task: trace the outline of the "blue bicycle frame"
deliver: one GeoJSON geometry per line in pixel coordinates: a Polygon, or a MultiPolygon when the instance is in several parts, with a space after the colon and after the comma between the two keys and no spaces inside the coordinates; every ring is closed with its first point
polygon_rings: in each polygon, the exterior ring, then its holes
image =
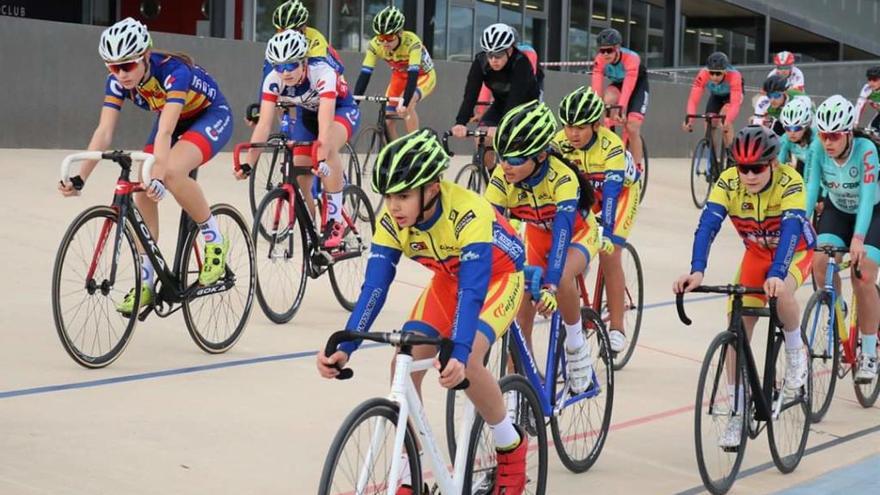
{"type": "MultiPolygon", "coordinates": [[[[834,341],[834,337],[833,332],[837,332],[836,323],[836,300],[839,297],[833,283],[834,275],[839,272],[839,266],[836,260],[833,256],[829,256],[826,272],[825,284],[823,288],[830,298],[830,307],[833,309],[829,312],[826,336],[827,341],[825,349],[833,349],[834,341]]],[[[808,340],[811,350],[816,338],[817,326],[819,315],[818,310],[814,315],[813,320],[811,323],[810,332],[808,340]]],[[[824,356],[823,357],[829,358],[832,356],[824,356]]]]}

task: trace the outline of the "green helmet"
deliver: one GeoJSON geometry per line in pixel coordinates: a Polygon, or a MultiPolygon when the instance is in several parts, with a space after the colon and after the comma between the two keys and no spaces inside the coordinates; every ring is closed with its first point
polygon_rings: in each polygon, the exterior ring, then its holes
{"type": "Polygon", "coordinates": [[[605,107],[603,100],[591,87],[583,86],[564,97],[560,104],[558,116],[564,125],[573,126],[577,126],[596,123],[604,115],[605,107]]]}
{"type": "Polygon", "coordinates": [[[377,35],[385,35],[394,34],[402,30],[404,25],[405,19],[404,14],[397,8],[393,6],[388,6],[377,13],[374,17],[372,23],[372,28],[377,35]]]}
{"type": "Polygon", "coordinates": [[[373,170],[372,179],[372,189],[379,194],[393,194],[417,188],[438,179],[441,174],[449,166],[449,158],[434,131],[428,128],[424,128],[412,132],[397,139],[387,144],[379,154],[373,170]]]}
{"type": "Polygon", "coordinates": [[[504,158],[532,158],[547,149],[556,131],[556,120],[551,110],[544,103],[534,100],[515,107],[507,112],[498,124],[494,138],[494,147],[499,155],[504,158]]]}
{"type": "Polygon", "coordinates": [[[278,6],[275,10],[272,17],[272,21],[275,28],[280,31],[291,29],[298,29],[303,26],[307,22],[309,14],[308,9],[304,6],[300,0],[287,0],[278,6]]]}

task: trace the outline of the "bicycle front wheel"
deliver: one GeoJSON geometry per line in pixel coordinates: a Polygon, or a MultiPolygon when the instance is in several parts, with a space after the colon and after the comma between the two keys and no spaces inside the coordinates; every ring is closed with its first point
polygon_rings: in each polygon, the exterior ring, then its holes
{"type": "Polygon", "coordinates": [[[641,187],[639,202],[644,201],[648,184],[649,172],[649,155],[647,147],[643,136],[639,136],[642,144],[643,155],[642,172],[640,179],[641,187]]]}
{"type": "MultiPolygon", "coordinates": [[[[118,245],[114,245],[120,228],[117,211],[107,206],[96,206],[88,209],[75,218],[67,230],[58,249],[53,270],[51,299],[55,326],[64,349],[75,362],[86,368],[101,368],[110,364],[119,357],[130,341],[137,321],[138,311],[125,315],[116,310],[130,289],[140,287],[141,281],[140,258],[135,247],[135,237],[128,222],[124,220],[118,245]]],[[[134,290],[134,307],[139,308],[140,290],[134,290]]]]}
{"type": "Polygon", "coordinates": [[[811,413],[811,402],[810,398],[812,382],[811,359],[807,361],[808,370],[806,383],[797,390],[790,390],[785,383],[786,357],[783,351],[784,337],[780,332],[775,338],[773,352],[775,367],[767,372],[775,374],[769,381],[772,385],[770,406],[774,417],[767,425],[769,445],[772,459],[778,470],[783,473],[790,473],[797,467],[803,456],[808,437],[811,413]]]}
{"type": "MultiPolygon", "coordinates": [[[[857,383],[853,380],[856,397],[862,407],[867,408],[872,407],[880,394],[880,380],[876,374],[871,381],[863,384],[857,383]]],[[[876,286],[879,293],[880,291],[880,286],[876,286]]],[[[857,338],[853,334],[850,338],[857,338]]],[[[857,353],[858,356],[861,353],[857,353]]]]}
{"type": "Polygon", "coordinates": [[[422,477],[415,434],[408,423],[404,438],[403,452],[394,452],[394,442],[400,406],[384,398],[374,398],[363,403],[348,415],[334,438],[325,460],[319,485],[319,495],[336,495],[369,493],[373,494],[386,493],[392,462],[399,458],[403,460],[401,474],[409,473],[412,493],[422,495],[422,477]]]}
{"type": "MultiPolygon", "coordinates": [[[[625,367],[633,355],[640,333],[644,304],[644,279],[641,261],[635,247],[628,242],[622,247],[621,264],[623,269],[625,282],[624,297],[624,327],[627,337],[626,347],[614,356],[614,370],[618,371],[625,367]]],[[[596,297],[605,297],[602,307],[602,319],[607,323],[610,319],[607,306],[607,297],[604,293],[605,285],[603,277],[596,297]]]]}
{"type": "Polygon", "coordinates": [[[480,194],[484,193],[485,185],[480,167],[473,163],[470,163],[463,166],[458,172],[455,177],[454,182],[463,187],[480,194]]]}
{"type": "Polygon", "coordinates": [[[698,209],[703,207],[705,204],[712,186],[712,150],[707,139],[703,138],[697,144],[694,150],[691,163],[690,185],[692,198],[694,204],[698,209]]]}
{"type": "Polygon", "coordinates": [[[256,214],[251,236],[253,240],[257,275],[256,294],[260,306],[264,313],[272,322],[280,324],[290,321],[298,310],[303,300],[308,278],[307,234],[305,224],[297,219],[295,204],[291,204],[289,194],[283,189],[277,188],[265,196],[256,214]]]}
{"type": "MultiPolygon", "coordinates": [[[[499,383],[505,402],[509,409],[513,406],[508,412],[520,433],[525,433],[523,440],[528,442],[528,450],[526,456],[526,479],[525,494],[544,494],[546,489],[548,451],[544,418],[538,398],[530,383],[522,375],[510,374],[501,379],[499,383]]],[[[496,453],[493,435],[483,419],[477,416],[468,446],[468,460],[465,472],[464,493],[483,494],[492,493],[496,477],[497,465],[496,453]]]]}
{"type": "Polygon", "coordinates": [[[822,290],[812,294],[806,305],[802,319],[802,326],[811,355],[813,379],[813,386],[811,396],[811,422],[816,423],[820,422],[830,407],[834,395],[840,362],[840,344],[838,332],[831,326],[833,311],[829,294],[822,290]]]}
{"type": "Polygon", "coordinates": [[[334,261],[329,270],[329,275],[333,291],[339,303],[348,311],[353,311],[365,278],[369,247],[374,233],[375,223],[374,211],[366,194],[359,187],[352,185],[347,185],[343,192],[343,215],[346,226],[340,252],[334,254],[334,261]]]}
{"type": "MultiPolygon", "coordinates": [[[[563,465],[572,472],[579,473],[587,471],[598,459],[607,437],[611,421],[614,391],[613,368],[609,338],[606,330],[600,318],[591,308],[583,307],[581,313],[584,335],[589,345],[593,359],[593,383],[585,392],[573,397],[569,396],[566,388],[556,391],[556,404],[562,402],[563,407],[559,414],[551,417],[551,430],[555,448],[563,465]]],[[[565,382],[566,376],[565,365],[564,338],[559,336],[557,354],[559,359],[557,367],[557,384],[565,382]]]]}
{"type": "MultiPolygon", "coordinates": [[[[256,274],[253,245],[249,231],[241,214],[232,206],[225,204],[215,204],[210,209],[218,224],[223,238],[229,240],[229,250],[226,256],[226,274],[213,287],[226,287],[226,290],[183,300],[183,315],[189,334],[198,347],[209,353],[221,353],[227,351],[239,340],[250,316],[256,284],[256,274]]],[[[203,262],[204,242],[197,226],[193,225],[185,242],[181,265],[183,271],[180,275],[182,287],[187,288],[198,284],[198,277],[203,262]]]]}
{"type": "Polygon", "coordinates": [[[749,396],[744,367],[734,365],[736,358],[736,336],[730,332],[722,332],[710,343],[701,367],[695,403],[695,449],[699,473],[704,484],[708,491],[716,495],[726,493],[734,482],[743,460],[746,446],[749,420],[740,421],[739,440],[738,446],[731,446],[721,443],[730,427],[730,422],[737,418],[750,418],[742,412],[748,410],[749,396]],[[735,378],[731,384],[731,371],[732,367],[736,369],[735,378]],[[740,388],[743,392],[736,398],[736,388],[740,388]]]}
{"type": "Polygon", "coordinates": [[[284,176],[283,164],[285,157],[284,146],[279,142],[275,148],[263,150],[256,162],[252,165],[252,169],[249,180],[249,201],[252,218],[255,214],[265,195],[283,182],[284,176]]]}

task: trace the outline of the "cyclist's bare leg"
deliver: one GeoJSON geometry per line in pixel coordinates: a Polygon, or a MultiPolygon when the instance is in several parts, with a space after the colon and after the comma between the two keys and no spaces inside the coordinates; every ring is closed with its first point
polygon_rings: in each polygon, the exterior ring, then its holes
{"type": "Polygon", "coordinates": [[[644,156],[642,143],[640,135],[640,130],[644,117],[640,114],[634,112],[630,112],[627,117],[625,128],[627,134],[628,144],[628,148],[631,152],[634,160],[636,164],[643,164],[643,160],[644,156]]]}
{"type": "Polygon", "coordinates": [[[338,122],[334,121],[331,125],[330,131],[325,142],[321,143],[322,148],[327,149],[326,161],[330,168],[330,175],[321,179],[326,192],[330,193],[343,191],[344,179],[343,166],[341,162],[341,156],[339,151],[345,144],[348,139],[347,131],[344,125],[338,122]]]}
{"type": "MultiPolygon", "coordinates": [[[[606,107],[616,105],[620,96],[619,90],[614,86],[609,85],[605,90],[603,98],[606,107]]],[[[616,123],[613,119],[619,116],[620,109],[612,111],[610,115],[611,119],[606,119],[606,126],[613,129],[616,125],[616,123]]]]}
{"type": "Polygon", "coordinates": [[[562,276],[559,282],[557,297],[559,309],[563,322],[570,325],[577,323],[581,317],[580,311],[581,305],[581,300],[576,280],[576,276],[584,272],[587,267],[587,261],[582,251],[578,249],[569,247],[562,276]]]}
{"type": "Polygon", "coordinates": [[[420,125],[419,117],[416,111],[417,106],[421,99],[420,91],[416,91],[410,100],[407,110],[407,115],[404,120],[407,134],[419,129],[419,123],[420,125]]]}
{"type": "MultiPolygon", "coordinates": [[[[725,148],[729,148],[732,142],[734,136],[733,129],[733,124],[722,123],[722,135],[723,141],[725,148]]],[[[725,104],[721,110],[721,114],[727,115],[730,110],[729,104],[725,104]]]]}
{"type": "Polygon", "coordinates": [[[625,277],[621,261],[623,247],[615,245],[614,251],[611,255],[604,252],[600,252],[600,268],[603,273],[605,284],[606,299],[610,315],[610,321],[609,330],[614,329],[626,334],[624,326],[625,284],[625,277]]]}
{"type": "MultiPolygon", "coordinates": [[[[828,256],[817,250],[814,254],[811,267],[812,275],[816,283],[817,287],[821,287],[825,285],[825,280],[828,260],[828,256]]],[[[834,276],[833,285],[840,296],[841,284],[840,275],[838,271],[834,276]]],[[[838,265],[842,262],[842,255],[837,255],[836,258],[838,265]]]]}
{"type": "MultiPolygon", "coordinates": [[[[396,126],[397,120],[393,119],[385,119],[385,126],[387,130],[388,134],[389,141],[393,141],[399,137],[399,133],[396,126]]],[[[391,112],[388,113],[391,114],[391,112]]]]}
{"type": "MultiPolygon", "coordinates": [[[[147,197],[146,193],[143,192],[133,193],[134,202],[138,209],[153,239],[158,242],[159,236],[158,203],[147,197]]],[[[145,253],[144,249],[139,240],[137,242],[137,251],[141,254],[145,253]]]]}
{"type": "Polygon", "coordinates": [[[856,278],[854,273],[852,279],[853,289],[859,302],[857,311],[858,313],[860,332],[865,335],[873,335],[877,334],[878,323],[880,325],[880,297],[877,292],[875,287],[878,271],[878,265],[871,259],[864,257],[860,263],[861,279],[856,278]]]}
{"type": "Polygon", "coordinates": [[[311,157],[306,155],[295,155],[293,159],[294,166],[296,169],[296,176],[298,184],[302,193],[302,197],[305,203],[308,212],[311,218],[315,219],[316,208],[312,191],[312,182],[315,176],[311,173],[312,161],[311,157]]]}
{"type": "Polygon", "coordinates": [[[171,149],[165,169],[165,177],[164,181],[167,188],[173,195],[184,211],[197,223],[202,223],[208,220],[211,214],[207,200],[199,184],[188,176],[190,172],[202,163],[202,153],[197,146],[188,141],[180,140],[171,149]]]}

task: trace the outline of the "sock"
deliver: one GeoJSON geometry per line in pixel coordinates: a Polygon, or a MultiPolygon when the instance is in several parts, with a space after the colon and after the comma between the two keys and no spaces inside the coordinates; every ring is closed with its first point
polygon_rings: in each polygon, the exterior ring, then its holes
{"type": "Polygon", "coordinates": [[[331,219],[341,222],[343,220],[342,215],[342,206],[343,202],[342,197],[342,191],[332,193],[327,193],[328,197],[328,220],[331,219]]]}
{"type": "Polygon", "coordinates": [[[741,384],[738,388],[738,397],[735,398],[734,393],[735,386],[728,384],[727,387],[731,410],[734,410],[734,414],[738,414],[743,408],[744,398],[744,388],[741,384]]]}
{"type": "Polygon", "coordinates": [[[154,279],[155,271],[151,261],[146,254],[140,254],[142,266],[141,267],[141,274],[142,284],[143,284],[152,290],[154,286],[154,279]]]}
{"type": "Polygon", "coordinates": [[[585,341],[582,329],[582,323],[579,317],[578,321],[573,324],[565,323],[566,334],[565,341],[565,349],[574,350],[584,345],[585,341]]]}
{"type": "Polygon", "coordinates": [[[861,334],[861,346],[862,352],[865,356],[876,358],[877,356],[877,351],[876,347],[877,343],[877,335],[875,334],[869,335],[861,334]]]}
{"type": "Polygon", "coordinates": [[[212,214],[204,223],[200,223],[199,227],[203,236],[205,243],[221,243],[223,240],[216,217],[212,214]]]}
{"type": "Polygon", "coordinates": [[[801,349],[803,346],[803,341],[799,327],[791,330],[786,330],[783,332],[785,341],[785,349],[789,351],[801,349]]]}
{"type": "Polygon", "coordinates": [[[506,415],[501,422],[495,425],[489,425],[494,434],[496,449],[502,451],[509,451],[515,449],[519,444],[521,439],[510,417],[506,415]]]}

